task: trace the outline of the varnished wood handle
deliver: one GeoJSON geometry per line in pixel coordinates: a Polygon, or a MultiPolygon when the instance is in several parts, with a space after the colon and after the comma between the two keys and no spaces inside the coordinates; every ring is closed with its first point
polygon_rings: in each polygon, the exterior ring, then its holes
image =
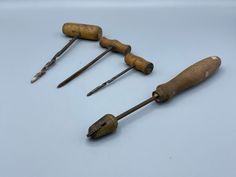
{"type": "Polygon", "coordinates": [[[135,69],[142,72],[142,73],[146,74],[150,74],[152,71],[154,67],[154,65],[150,62],[146,60],[145,59],[135,55],[131,53],[129,53],[125,55],[125,60],[126,64],[131,65],[129,66],[134,66],[134,70],[135,69]]]}
{"type": "Polygon", "coordinates": [[[100,43],[101,47],[106,48],[112,47],[112,51],[117,52],[118,52],[125,55],[126,54],[130,52],[131,50],[131,46],[129,45],[124,44],[117,40],[112,40],[105,37],[103,37],[100,39],[100,43]]]}
{"type": "Polygon", "coordinates": [[[102,36],[102,28],[98,26],[94,25],[85,24],[71,23],[65,23],[62,28],[62,30],[65,35],[69,37],[74,37],[79,35],[79,38],[82,39],[98,41],[102,36]]]}
{"type": "Polygon", "coordinates": [[[174,78],[168,82],[158,86],[154,92],[153,91],[153,95],[157,94],[158,96],[159,97],[155,100],[158,102],[164,102],[168,100],[177,94],[200,83],[205,80],[213,74],[219,67],[221,63],[221,59],[220,58],[216,56],[212,56],[204,59],[192,65],[183,71],[174,78]]]}

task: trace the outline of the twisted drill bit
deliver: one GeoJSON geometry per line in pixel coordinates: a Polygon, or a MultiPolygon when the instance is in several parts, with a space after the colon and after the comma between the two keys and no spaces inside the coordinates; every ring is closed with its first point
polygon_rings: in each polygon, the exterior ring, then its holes
{"type": "Polygon", "coordinates": [[[45,66],[32,78],[31,83],[34,83],[35,82],[40,78],[54,65],[55,65],[59,58],[73,43],[77,40],[79,36],[76,36],[72,38],[59,52],[57,52],[49,62],[45,64],[45,66]]]}
{"type": "Polygon", "coordinates": [[[106,81],[100,85],[95,88],[86,95],[89,96],[95,93],[101,89],[105,87],[110,84],[118,78],[130,70],[134,68],[134,66],[131,66],[129,67],[123,71],[119,73],[110,79],[106,81]]]}

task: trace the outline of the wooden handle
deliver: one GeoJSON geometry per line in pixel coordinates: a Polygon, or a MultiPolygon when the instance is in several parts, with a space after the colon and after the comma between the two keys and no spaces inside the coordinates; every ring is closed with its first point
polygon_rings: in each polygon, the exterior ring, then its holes
{"type": "Polygon", "coordinates": [[[79,38],[82,39],[98,41],[102,36],[102,28],[98,26],[94,25],[85,24],[69,23],[65,23],[62,28],[63,33],[67,36],[70,37],[74,37],[79,35],[79,38]]]}
{"type": "Polygon", "coordinates": [[[125,55],[125,63],[131,66],[134,66],[134,70],[135,69],[142,72],[142,73],[146,74],[150,74],[152,71],[154,67],[154,65],[150,62],[146,60],[145,59],[135,55],[131,53],[127,53],[129,54],[125,55]]]}
{"type": "Polygon", "coordinates": [[[124,44],[117,40],[112,40],[105,37],[103,37],[100,39],[100,43],[101,47],[106,48],[112,47],[112,51],[117,52],[118,52],[125,55],[126,54],[130,52],[131,50],[131,46],[129,45],[124,44]]]}
{"type": "Polygon", "coordinates": [[[220,58],[216,56],[212,56],[204,59],[192,65],[183,71],[174,78],[168,82],[158,86],[154,92],[153,91],[153,95],[158,95],[158,98],[155,100],[158,102],[164,102],[168,100],[179,93],[200,83],[205,80],[213,74],[219,67],[221,63],[221,59],[220,58]]]}

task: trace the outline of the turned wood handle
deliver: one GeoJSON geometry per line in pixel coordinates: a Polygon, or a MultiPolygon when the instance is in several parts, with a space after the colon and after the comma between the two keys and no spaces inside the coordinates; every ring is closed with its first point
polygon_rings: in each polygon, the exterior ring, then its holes
{"type": "Polygon", "coordinates": [[[98,26],[94,25],[85,24],[71,23],[65,23],[62,28],[63,33],[67,36],[70,37],[80,36],[78,37],[81,39],[83,39],[97,41],[102,37],[102,28],[98,26]]]}
{"type": "Polygon", "coordinates": [[[118,52],[125,55],[126,54],[130,52],[131,50],[131,46],[129,45],[124,44],[117,40],[112,40],[105,37],[102,37],[100,40],[100,46],[104,48],[107,48],[112,47],[112,51],[117,52],[118,52]]]}
{"type": "Polygon", "coordinates": [[[134,70],[135,69],[142,72],[142,73],[146,74],[150,74],[152,71],[154,67],[154,65],[150,62],[146,60],[145,59],[135,55],[131,53],[129,53],[125,55],[125,60],[126,64],[131,65],[129,66],[134,66],[134,70]]]}
{"type": "Polygon", "coordinates": [[[155,100],[158,102],[164,102],[168,100],[179,93],[200,83],[205,80],[213,74],[219,67],[221,63],[221,59],[220,58],[216,56],[212,56],[204,59],[192,65],[183,71],[174,78],[168,82],[158,86],[154,92],[153,91],[153,95],[158,95],[158,98],[155,100]]]}

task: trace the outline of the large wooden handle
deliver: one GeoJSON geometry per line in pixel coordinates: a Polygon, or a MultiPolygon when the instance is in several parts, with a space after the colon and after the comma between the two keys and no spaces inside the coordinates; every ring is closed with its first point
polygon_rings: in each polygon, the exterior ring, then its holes
{"type": "Polygon", "coordinates": [[[134,69],[138,70],[139,71],[140,71],[145,74],[149,74],[153,71],[154,65],[150,62],[146,60],[145,59],[135,55],[131,53],[127,53],[129,54],[125,55],[125,60],[126,64],[131,65],[129,66],[134,66],[134,69]]]}
{"type": "Polygon", "coordinates": [[[80,36],[78,37],[81,39],[91,40],[98,41],[102,36],[102,28],[98,26],[94,25],[85,24],[71,23],[65,23],[62,28],[63,33],[67,36],[70,37],[80,36]]]}
{"type": "Polygon", "coordinates": [[[216,56],[212,56],[204,59],[192,65],[183,71],[174,78],[168,82],[158,86],[156,89],[157,90],[153,92],[153,95],[157,95],[159,97],[155,100],[158,102],[164,102],[168,100],[179,93],[200,83],[205,80],[213,74],[219,67],[221,63],[221,59],[220,58],[216,56]]]}
{"type": "Polygon", "coordinates": [[[112,51],[117,52],[118,52],[125,55],[131,51],[131,46],[129,45],[124,44],[117,40],[112,40],[105,37],[103,37],[100,39],[100,43],[101,47],[106,48],[112,47],[112,51]]]}

